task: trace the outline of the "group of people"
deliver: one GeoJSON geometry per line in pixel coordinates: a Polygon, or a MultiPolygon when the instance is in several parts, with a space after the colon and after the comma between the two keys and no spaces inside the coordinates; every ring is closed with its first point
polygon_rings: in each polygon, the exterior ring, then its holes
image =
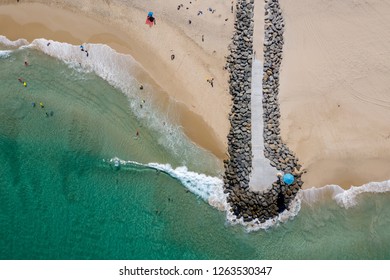
{"type": "Polygon", "coordinates": [[[214,83],[214,78],[207,79],[207,82],[210,83],[211,87],[213,87],[214,83]]]}
{"type": "MultiPolygon", "coordinates": [[[[27,87],[27,82],[21,78],[18,78],[18,81],[22,84],[23,84],[24,87],[27,87]]],[[[46,117],[53,116],[54,114],[54,112],[52,111],[48,112],[50,113],[46,112],[45,111],[46,117]]],[[[43,102],[39,102],[39,105],[41,109],[45,108],[44,104],[43,102]]],[[[34,108],[36,107],[36,103],[34,102],[35,101],[31,102],[32,107],[34,108]]],[[[29,64],[27,60],[26,61],[25,59],[24,64],[26,67],[30,65],[29,64]]]]}
{"type": "Polygon", "coordinates": [[[83,45],[80,45],[80,50],[84,52],[85,52],[87,57],[89,56],[89,54],[88,50],[85,49],[83,45]]]}

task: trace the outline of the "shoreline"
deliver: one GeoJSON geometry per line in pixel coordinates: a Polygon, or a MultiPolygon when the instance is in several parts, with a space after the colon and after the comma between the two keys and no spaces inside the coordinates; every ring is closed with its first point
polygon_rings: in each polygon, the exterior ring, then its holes
{"type": "MultiPolygon", "coordinates": [[[[175,77],[177,73],[173,69],[175,65],[170,66],[155,54],[152,60],[146,42],[139,41],[130,33],[126,34],[114,24],[102,24],[98,17],[93,19],[66,9],[34,3],[3,5],[0,14],[0,34],[11,40],[23,38],[31,42],[34,39],[41,38],[78,45],[84,43],[99,43],[108,45],[119,53],[130,54],[141,66],[135,77],[142,84],[148,84],[152,86],[164,106],[174,105],[176,117],[185,134],[196,144],[212,153],[221,160],[226,158],[226,139],[228,125],[227,112],[229,105],[229,97],[223,93],[227,87],[223,83],[224,69],[222,63],[220,70],[212,69],[216,72],[215,81],[216,86],[212,90],[218,92],[211,92],[211,87],[206,81],[189,91],[189,86],[181,87],[182,83],[192,78],[190,74],[184,71],[184,77],[174,79],[165,77],[156,78],[155,72],[175,77]],[[213,110],[215,106],[220,109],[213,110]],[[32,13],[27,16],[27,11],[32,13]],[[80,30],[79,26],[84,26],[80,30]]],[[[180,67],[190,67],[201,72],[207,71],[215,61],[211,61],[209,65],[204,64],[202,60],[194,64],[194,58],[208,56],[205,50],[193,43],[190,49],[192,60],[185,59],[190,55],[184,57],[181,61],[180,67]]],[[[185,47],[176,33],[181,30],[169,30],[170,26],[164,28],[171,32],[173,37],[179,40],[178,52],[185,47]]],[[[159,25],[143,32],[154,31],[163,24],[161,19],[159,25]]],[[[189,40],[188,36],[182,36],[184,41],[189,40]]],[[[220,54],[216,59],[222,56],[222,50],[218,50],[220,54]]],[[[140,12],[134,8],[135,14],[140,12]]],[[[178,62],[180,57],[176,54],[178,62]]]]}

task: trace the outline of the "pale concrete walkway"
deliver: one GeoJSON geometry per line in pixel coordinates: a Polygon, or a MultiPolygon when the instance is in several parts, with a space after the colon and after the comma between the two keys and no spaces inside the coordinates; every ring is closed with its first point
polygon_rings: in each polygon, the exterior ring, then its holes
{"type": "Polygon", "coordinates": [[[264,156],[263,119],[262,89],[262,76],[263,78],[262,63],[258,60],[254,60],[252,67],[252,90],[251,97],[252,135],[252,152],[253,156],[252,161],[252,172],[251,172],[249,185],[252,190],[257,191],[263,191],[269,189],[272,185],[273,182],[277,180],[277,169],[271,166],[269,160],[264,156]]]}
{"type": "Polygon", "coordinates": [[[263,59],[264,18],[264,1],[256,1],[254,9],[254,24],[253,49],[255,53],[252,68],[252,90],[251,94],[252,138],[252,152],[253,156],[252,163],[252,172],[251,172],[249,185],[252,190],[257,191],[263,191],[269,189],[273,182],[277,180],[277,176],[278,170],[270,165],[270,161],[264,157],[263,118],[262,91],[263,67],[262,63],[259,59],[263,59]]]}

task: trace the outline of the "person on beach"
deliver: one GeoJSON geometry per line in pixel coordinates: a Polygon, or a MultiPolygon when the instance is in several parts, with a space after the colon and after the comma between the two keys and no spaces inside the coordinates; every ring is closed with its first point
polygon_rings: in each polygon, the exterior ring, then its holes
{"type": "Polygon", "coordinates": [[[202,35],[202,42],[204,42],[204,35],[202,35]]]}
{"type": "Polygon", "coordinates": [[[44,108],[44,104],[41,102],[40,103],[40,107],[43,108],[44,108]]]}
{"type": "Polygon", "coordinates": [[[214,78],[210,78],[212,79],[207,79],[207,82],[210,83],[210,84],[213,88],[214,78]]]}
{"type": "Polygon", "coordinates": [[[171,60],[174,60],[175,59],[175,55],[173,53],[171,56],[171,60]]]}
{"type": "Polygon", "coordinates": [[[140,133],[139,135],[139,131],[137,129],[136,132],[136,137],[138,140],[140,133]]]}
{"type": "Polygon", "coordinates": [[[80,45],[80,50],[83,51],[84,51],[84,49],[83,45],[80,45]]]}
{"type": "Polygon", "coordinates": [[[24,62],[25,66],[28,66],[30,64],[26,61],[24,62]]]}
{"type": "Polygon", "coordinates": [[[18,81],[23,84],[25,82],[20,78],[18,78],[18,81]]]}

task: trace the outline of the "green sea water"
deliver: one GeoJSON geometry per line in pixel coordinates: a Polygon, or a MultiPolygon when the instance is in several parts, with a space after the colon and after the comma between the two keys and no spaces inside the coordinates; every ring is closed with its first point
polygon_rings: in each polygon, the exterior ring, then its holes
{"type": "MultiPolygon", "coordinates": [[[[163,172],[145,166],[128,164],[116,170],[108,160],[115,157],[146,164],[151,162],[168,163],[175,167],[185,164],[190,170],[214,176],[221,171],[212,156],[199,148],[194,147],[193,153],[177,154],[160,142],[161,132],[152,129],[147,122],[132,112],[128,99],[123,93],[92,73],[87,73],[27,47],[0,57],[0,259],[390,259],[390,193],[358,195],[357,206],[345,209],[329,197],[314,203],[302,203],[300,213],[292,219],[268,230],[248,232],[240,225],[231,226],[226,220],[226,214],[214,208],[201,198],[187,189],[180,181],[163,172]],[[23,87],[18,78],[27,81],[27,87],[23,87]],[[31,66],[23,66],[26,57],[31,66]],[[135,137],[137,129],[141,136],[135,137]],[[39,107],[41,101],[45,108],[39,107]]],[[[193,145],[182,135],[181,141],[193,145]]]]}

